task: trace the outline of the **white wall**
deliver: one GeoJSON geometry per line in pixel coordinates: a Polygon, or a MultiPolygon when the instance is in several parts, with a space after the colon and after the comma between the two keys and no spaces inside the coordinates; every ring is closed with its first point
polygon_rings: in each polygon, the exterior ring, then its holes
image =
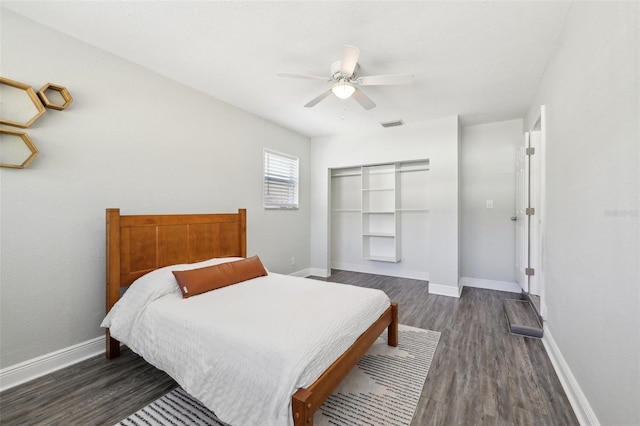
{"type": "MultiPolygon", "coordinates": [[[[425,261],[418,272],[428,272],[430,283],[430,291],[458,296],[458,141],[459,137],[457,116],[434,121],[408,124],[404,126],[389,129],[379,128],[368,133],[316,138],[311,141],[311,154],[313,161],[311,168],[311,262],[317,273],[329,273],[329,260],[328,227],[330,222],[328,191],[329,186],[328,169],[334,168],[417,159],[429,159],[431,187],[429,191],[429,227],[430,241],[425,261]]],[[[395,264],[372,262],[379,273],[401,274],[407,270],[402,263],[395,264]]],[[[421,267],[412,264],[411,268],[421,267]]]]}
{"type": "Polygon", "coordinates": [[[552,337],[564,361],[567,377],[573,380],[578,397],[583,394],[591,408],[584,411],[589,424],[618,425],[640,425],[640,212],[640,142],[639,2],[574,2],[554,56],[551,60],[527,116],[527,129],[532,125],[541,104],[546,105],[547,128],[546,158],[546,240],[543,245],[547,314],[546,333],[552,337]]]}
{"type": "Polygon", "coordinates": [[[515,225],[510,219],[515,213],[515,156],[517,144],[522,137],[522,120],[507,121],[466,127],[462,128],[461,169],[461,255],[462,277],[508,283],[515,283],[514,267],[515,225]],[[486,208],[486,200],[493,200],[493,208],[486,208]]]}
{"type": "Polygon", "coordinates": [[[233,212],[240,208],[248,208],[248,253],[259,254],[270,271],[292,273],[290,258],[297,257],[296,271],[309,267],[309,140],[302,136],[54,31],[3,9],[1,20],[2,76],[30,84],[37,90],[48,81],[66,86],[75,100],[66,111],[50,110],[27,131],[42,152],[26,170],[1,169],[1,236],[0,367],[5,367],[100,336],[99,324],[105,313],[105,208],[121,207],[123,214],[206,212],[233,212]],[[301,176],[300,207],[299,211],[264,211],[262,207],[262,158],[264,146],[300,157],[301,176]]]}

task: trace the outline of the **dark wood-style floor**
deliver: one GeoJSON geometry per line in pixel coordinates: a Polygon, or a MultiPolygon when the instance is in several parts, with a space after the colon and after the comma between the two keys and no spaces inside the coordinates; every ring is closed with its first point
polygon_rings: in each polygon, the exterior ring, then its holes
{"type": "MultiPolygon", "coordinates": [[[[427,282],[422,281],[333,270],[331,281],[381,289],[400,305],[400,323],[441,332],[441,336],[412,425],[579,425],[540,340],[519,337],[508,333],[502,303],[505,298],[518,298],[516,294],[470,288],[465,288],[460,299],[428,294],[427,282]]],[[[111,425],[126,417],[177,386],[172,379],[125,348],[122,356],[111,361],[99,356],[0,393],[0,425],[111,425]]]]}

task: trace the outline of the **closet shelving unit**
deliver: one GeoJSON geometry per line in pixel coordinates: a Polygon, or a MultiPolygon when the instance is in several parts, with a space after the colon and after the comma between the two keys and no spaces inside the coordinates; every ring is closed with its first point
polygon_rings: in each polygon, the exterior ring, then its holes
{"type": "Polygon", "coordinates": [[[337,213],[361,213],[362,257],[367,260],[396,263],[402,260],[400,235],[401,215],[405,212],[428,212],[426,191],[427,187],[425,176],[429,169],[428,159],[382,164],[378,164],[332,170],[332,183],[340,179],[339,190],[332,189],[332,210],[337,213]]]}
{"type": "Polygon", "coordinates": [[[362,238],[363,258],[369,260],[392,262],[398,262],[401,258],[399,239],[399,222],[396,212],[398,204],[398,193],[397,188],[398,178],[395,164],[384,164],[384,165],[362,166],[362,186],[361,190],[362,204],[362,238]]]}

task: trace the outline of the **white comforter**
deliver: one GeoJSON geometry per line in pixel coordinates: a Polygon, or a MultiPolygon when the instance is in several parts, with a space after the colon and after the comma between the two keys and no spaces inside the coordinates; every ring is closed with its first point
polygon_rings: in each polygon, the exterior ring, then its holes
{"type": "Polygon", "coordinates": [[[152,364],[168,373],[188,392],[214,411],[220,420],[235,426],[266,425],[281,426],[292,425],[291,397],[298,388],[310,386],[388,307],[391,302],[382,291],[288,276],[271,273],[267,276],[254,279],[189,298],[183,299],[171,270],[190,269],[236,259],[213,259],[199,264],[171,266],[154,271],[137,280],[112,309],[102,323],[102,327],[109,327],[112,336],[125,344],[152,364]]]}

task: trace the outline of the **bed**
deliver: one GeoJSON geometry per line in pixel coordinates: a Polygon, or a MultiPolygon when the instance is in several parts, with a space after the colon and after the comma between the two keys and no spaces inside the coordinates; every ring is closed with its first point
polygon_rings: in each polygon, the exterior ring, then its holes
{"type": "MultiPolygon", "coordinates": [[[[160,274],[176,265],[185,270],[193,264],[200,265],[246,257],[246,210],[241,209],[236,213],[174,215],[120,215],[119,209],[107,209],[106,216],[107,269],[106,273],[107,313],[120,301],[123,288],[160,274]]],[[[339,336],[345,351],[340,350],[322,370],[310,373],[314,381],[304,386],[293,388],[292,395],[287,396],[288,422],[297,426],[312,425],[314,413],[366,352],[380,334],[387,328],[389,345],[397,346],[398,307],[389,301],[386,306],[375,308],[382,311],[363,325],[351,325],[351,319],[345,320],[342,325],[353,336],[339,336]]],[[[282,340],[283,331],[279,328],[296,325],[293,329],[305,347],[315,342],[314,335],[306,336],[305,321],[312,321],[320,312],[312,310],[319,295],[318,286],[328,289],[333,285],[341,287],[341,291],[371,291],[350,286],[345,286],[269,273],[266,277],[255,278],[244,283],[213,291],[187,300],[196,300],[183,314],[187,316],[197,316],[197,306],[214,297],[221,303],[222,297],[243,297],[263,288],[276,289],[292,280],[301,280],[296,287],[303,293],[291,308],[292,312],[304,311],[305,315],[282,314],[280,326],[272,330],[275,341],[282,340]]],[[[140,350],[148,361],[167,372],[190,393],[182,381],[181,372],[172,370],[171,364],[163,365],[162,358],[154,359],[155,354],[181,349],[182,344],[168,344],[164,332],[153,334],[153,328],[142,333],[157,344],[154,348],[140,350]]],[[[154,303],[153,308],[145,307],[143,316],[160,315],[159,322],[170,321],[168,315],[179,315],[178,296],[172,295],[154,303]]],[[[120,354],[120,342],[106,329],[106,355],[110,360],[120,354]]],[[[352,300],[334,299],[336,311],[345,313],[347,319],[352,300]]],[[[261,394],[261,388],[245,385],[240,389],[232,389],[239,395],[261,394]]],[[[248,346],[247,353],[263,351],[264,338],[256,343],[260,350],[248,346]]],[[[254,411],[255,405],[249,403],[241,408],[248,413],[254,411]]],[[[301,366],[304,372],[322,364],[314,361],[311,366],[301,366]]],[[[222,316],[218,326],[232,327],[223,323],[230,317],[222,316]]],[[[276,306],[275,298],[270,310],[289,311],[276,306]]],[[[215,309],[219,315],[226,315],[224,309],[215,309]]],[[[228,338],[235,343],[235,331],[228,338]]],[[[260,336],[272,337],[261,331],[260,336]]],[[[310,328],[310,334],[320,331],[310,328]]],[[[135,343],[132,349],[139,353],[135,343]]],[[[194,339],[186,339],[185,344],[194,339]]],[[[256,304],[252,309],[261,307],[256,304]]],[[[229,323],[235,324],[236,318],[229,323]]]]}

